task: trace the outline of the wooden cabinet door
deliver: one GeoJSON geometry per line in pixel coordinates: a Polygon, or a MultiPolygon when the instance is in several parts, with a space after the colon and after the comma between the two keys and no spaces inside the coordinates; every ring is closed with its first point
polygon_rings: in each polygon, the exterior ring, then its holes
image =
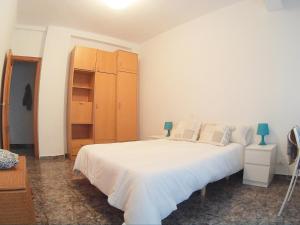
{"type": "Polygon", "coordinates": [[[73,101],[72,104],[71,123],[74,124],[91,124],[93,123],[92,102],[79,102],[73,101]]]}
{"type": "Polygon", "coordinates": [[[123,51],[118,51],[118,71],[128,72],[129,73],[133,73],[137,74],[138,68],[138,58],[137,54],[129,52],[123,51]]]}
{"type": "Polygon", "coordinates": [[[94,71],[96,70],[96,65],[97,49],[88,48],[82,47],[77,47],[75,48],[74,61],[74,68],[77,69],[83,70],[94,71]]]}
{"type": "Polygon", "coordinates": [[[132,141],[137,140],[137,78],[136,74],[134,74],[123,72],[119,72],[117,79],[117,141],[132,141]]]}
{"type": "Polygon", "coordinates": [[[96,73],[95,80],[95,112],[95,143],[102,143],[111,142],[115,141],[116,137],[116,75],[103,73],[96,73]]]}
{"type": "Polygon", "coordinates": [[[99,50],[97,52],[97,71],[100,72],[112,74],[116,74],[117,70],[117,54],[114,52],[110,52],[99,50]]]}

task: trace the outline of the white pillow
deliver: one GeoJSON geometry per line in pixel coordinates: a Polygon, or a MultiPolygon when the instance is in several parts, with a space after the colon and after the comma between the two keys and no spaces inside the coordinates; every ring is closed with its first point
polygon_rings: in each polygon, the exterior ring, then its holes
{"type": "Polygon", "coordinates": [[[252,130],[250,126],[243,125],[239,125],[235,127],[236,129],[232,132],[231,139],[230,141],[236,143],[242,144],[242,145],[246,146],[250,144],[252,139],[252,130]]]}
{"type": "Polygon", "coordinates": [[[229,144],[231,136],[232,129],[230,126],[219,124],[205,123],[207,124],[202,125],[201,129],[200,134],[199,142],[203,143],[207,143],[220,146],[224,146],[228,144],[229,144]]]}
{"type": "Polygon", "coordinates": [[[201,126],[201,122],[199,122],[195,120],[187,120],[185,121],[181,121],[176,125],[174,129],[171,133],[170,139],[173,140],[196,141],[197,141],[199,134],[199,133],[201,126]]]}

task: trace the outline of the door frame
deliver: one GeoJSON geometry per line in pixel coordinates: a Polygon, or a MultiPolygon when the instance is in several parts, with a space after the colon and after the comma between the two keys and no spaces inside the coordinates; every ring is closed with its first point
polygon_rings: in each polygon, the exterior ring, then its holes
{"type": "Polygon", "coordinates": [[[10,50],[6,53],[5,60],[3,69],[3,73],[1,87],[1,135],[2,133],[1,142],[2,148],[5,149],[9,150],[9,141],[10,143],[9,136],[9,103],[10,97],[9,99],[10,91],[10,84],[13,64],[12,63],[12,51],[10,50]]]}
{"type": "Polygon", "coordinates": [[[12,58],[12,63],[17,62],[27,62],[36,63],[35,85],[34,88],[33,108],[33,126],[34,150],[34,154],[36,159],[39,159],[39,148],[38,129],[38,113],[39,93],[40,77],[42,58],[40,57],[35,57],[23,56],[13,55],[12,58]]]}

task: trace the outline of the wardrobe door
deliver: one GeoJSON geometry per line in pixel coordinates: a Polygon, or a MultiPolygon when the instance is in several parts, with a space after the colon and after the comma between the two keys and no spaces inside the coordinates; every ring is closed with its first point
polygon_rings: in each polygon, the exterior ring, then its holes
{"type": "Polygon", "coordinates": [[[114,52],[110,52],[99,50],[97,52],[97,71],[100,72],[108,73],[112,74],[116,74],[117,70],[117,54],[114,52]]]}
{"type": "Polygon", "coordinates": [[[90,71],[95,71],[96,69],[96,65],[97,49],[88,48],[84,47],[77,47],[75,48],[74,61],[74,68],[76,69],[90,71]]]}
{"type": "Polygon", "coordinates": [[[95,143],[105,143],[114,142],[116,138],[116,75],[112,74],[100,73],[96,73],[95,80],[95,101],[94,99],[95,107],[95,122],[94,120],[95,126],[95,143]]]}
{"type": "Polygon", "coordinates": [[[138,58],[137,54],[129,52],[123,51],[119,50],[121,51],[118,51],[118,71],[120,71],[132,73],[137,74],[138,70],[138,58]]]}
{"type": "Polygon", "coordinates": [[[136,74],[129,73],[123,72],[119,72],[117,79],[117,141],[132,141],[137,140],[137,78],[136,74]]]}

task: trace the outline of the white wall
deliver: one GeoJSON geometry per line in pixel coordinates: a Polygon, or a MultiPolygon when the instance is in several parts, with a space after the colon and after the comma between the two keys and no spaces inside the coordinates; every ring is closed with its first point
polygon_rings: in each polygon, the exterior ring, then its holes
{"type": "Polygon", "coordinates": [[[47,32],[47,38],[46,36],[41,72],[39,99],[38,119],[39,129],[39,144],[40,156],[48,156],[63,155],[65,152],[65,128],[66,124],[65,120],[66,106],[65,98],[66,90],[66,80],[68,56],[69,36],[59,28],[49,28],[47,32]]]}
{"type": "Polygon", "coordinates": [[[13,34],[12,42],[12,46],[13,54],[15,55],[28,56],[37,57],[41,57],[43,54],[44,44],[46,36],[46,28],[44,27],[28,26],[23,25],[19,25],[15,27],[13,34]]]}
{"type": "Polygon", "coordinates": [[[2,70],[5,57],[5,53],[11,48],[11,42],[12,34],[14,27],[16,19],[17,5],[17,0],[0,0],[0,22],[1,20],[0,27],[0,76],[0,80],[2,80],[2,70]]]}
{"type": "Polygon", "coordinates": [[[31,86],[32,96],[33,99],[34,93],[35,76],[36,68],[36,63],[15,62],[13,68],[10,93],[10,112],[9,116],[10,122],[10,144],[34,144],[33,133],[33,103],[31,110],[27,110],[26,106],[23,105],[23,98],[25,93],[25,89],[28,83],[31,86]]]}
{"type": "Polygon", "coordinates": [[[191,113],[197,115],[202,121],[241,124],[250,124],[255,128],[258,122],[268,122],[272,133],[267,137],[267,141],[277,143],[279,147],[277,173],[287,173],[286,158],[286,135],[293,125],[300,124],[300,96],[299,92],[300,74],[300,14],[299,9],[268,12],[262,0],[246,0],[226,8],[217,11],[175,28],[148,41],[141,46],[140,62],[141,77],[140,89],[141,137],[160,133],[164,121],[171,120],[176,121],[191,113]]]}
{"type": "Polygon", "coordinates": [[[24,25],[19,25],[15,27],[13,39],[12,48],[15,55],[31,56],[36,57],[42,57],[41,77],[40,81],[39,104],[39,118],[38,125],[40,157],[62,155],[67,152],[66,143],[66,116],[67,94],[67,85],[70,53],[75,45],[98,48],[112,51],[118,49],[122,49],[134,51],[138,51],[138,46],[132,43],[106,36],[71,29],[62,27],[50,26],[46,28],[24,25]]]}

